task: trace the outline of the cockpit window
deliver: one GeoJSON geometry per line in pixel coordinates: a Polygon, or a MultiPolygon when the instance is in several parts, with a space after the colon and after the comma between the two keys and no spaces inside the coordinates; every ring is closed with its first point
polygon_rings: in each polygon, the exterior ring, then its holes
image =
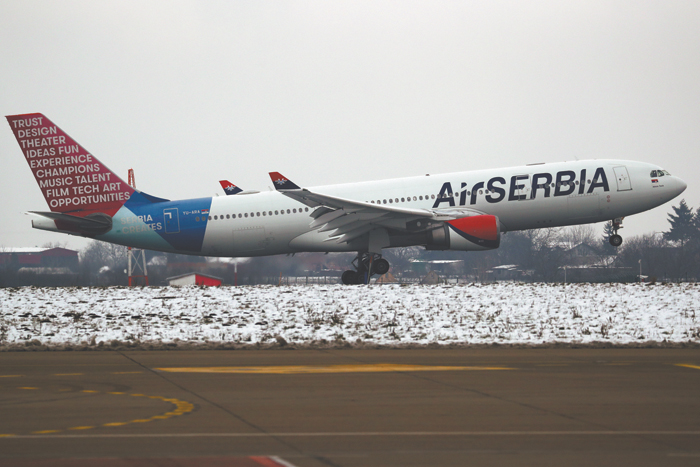
{"type": "Polygon", "coordinates": [[[650,174],[651,177],[654,178],[658,177],[669,176],[671,175],[668,171],[664,170],[652,170],[650,174]]]}

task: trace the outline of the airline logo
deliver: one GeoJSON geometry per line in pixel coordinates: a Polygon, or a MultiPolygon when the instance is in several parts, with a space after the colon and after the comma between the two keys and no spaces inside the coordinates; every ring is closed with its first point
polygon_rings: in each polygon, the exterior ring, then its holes
{"type": "Polygon", "coordinates": [[[278,190],[283,190],[300,189],[300,187],[295,184],[278,172],[271,172],[269,174],[273,182],[277,187],[278,190]]]}
{"type": "Polygon", "coordinates": [[[243,191],[242,189],[234,185],[234,184],[227,180],[222,180],[219,182],[222,187],[228,196],[229,195],[234,195],[243,191]]]}
{"type": "Polygon", "coordinates": [[[608,180],[604,168],[600,167],[590,176],[584,168],[578,174],[570,170],[560,171],[555,174],[547,173],[538,173],[531,175],[515,175],[507,178],[498,176],[485,181],[478,182],[469,187],[467,183],[462,182],[459,190],[454,190],[450,182],[444,182],[432,208],[438,208],[445,202],[449,207],[473,205],[481,198],[485,199],[488,203],[498,203],[504,201],[521,201],[535,199],[540,196],[545,198],[563,196],[592,194],[597,188],[605,192],[610,192],[608,180]]]}

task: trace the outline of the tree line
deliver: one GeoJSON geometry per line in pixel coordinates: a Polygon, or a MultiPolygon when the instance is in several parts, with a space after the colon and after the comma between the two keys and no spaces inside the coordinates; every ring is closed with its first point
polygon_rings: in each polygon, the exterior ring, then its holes
{"type": "MultiPolygon", "coordinates": [[[[384,256],[392,265],[390,273],[397,281],[416,282],[432,270],[442,277],[469,281],[516,280],[546,282],[578,281],[595,282],[630,282],[642,279],[664,281],[693,281],[700,277],[700,207],[695,211],[682,199],[668,217],[668,230],[626,238],[622,246],[615,248],[607,240],[613,234],[612,223],[606,224],[601,237],[593,224],[503,233],[499,249],[483,252],[431,251],[418,247],[384,249],[384,256]]],[[[354,255],[350,253],[336,254],[310,253],[241,259],[238,263],[214,261],[203,257],[145,251],[150,285],[164,285],[168,277],[195,271],[204,272],[221,278],[227,284],[249,285],[286,283],[291,277],[296,282],[336,282],[344,269],[348,269],[354,255]]],[[[80,263],[70,285],[93,286],[127,285],[127,251],[125,247],[97,241],[93,241],[79,253],[80,263]]],[[[16,272],[0,267],[0,286],[18,285],[16,272]]],[[[44,282],[35,285],[51,285],[44,282]]]]}

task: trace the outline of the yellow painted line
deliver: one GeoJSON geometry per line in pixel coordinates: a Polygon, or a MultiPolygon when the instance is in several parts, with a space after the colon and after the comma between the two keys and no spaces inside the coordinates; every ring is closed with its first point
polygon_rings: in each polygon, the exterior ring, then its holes
{"type": "Polygon", "coordinates": [[[159,368],[157,370],[168,372],[187,373],[223,373],[246,374],[300,374],[329,373],[364,373],[387,372],[408,372],[431,371],[468,371],[491,370],[510,370],[514,368],[502,367],[476,366],[438,366],[395,364],[355,364],[348,365],[306,366],[302,365],[284,366],[260,366],[238,367],[193,367],[159,368]]]}
{"type": "Polygon", "coordinates": [[[141,371],[131,371],[127,372],[114,372],[111,374],[137,374],[144,373],[141,371]]]}
{"type": "MultiPolygon", "coordinates": [[[[171,411],[143,419],[135,419],[130,421],[105,423],[99,426],[104,427],[115,427],[127,425],[134,423],[145,423],[158,420],[164,420],[176,415],[180,415],[193,411],[195,406],[191,403],[174,398],[169,398],[162,396],[149,396],[142,394],[128,394],[132,396],[143,397],[160,400],[167,402],[175,406],[175,410],[171,409],[171,411]]],[[[30,432],[32,436],[52,435],[61,436],[59,433],[65,430],[60,429],[58,430],[43,430],[30,432]]],[[[77,431],[94,429],[97,426],[74,426],[66,429],[68,430],[77,431]]],[[[0,438],[5,437],[14,437],[19,436],[14,434],[0,434],[0,438]]],[[[93,390],[83,390],[80,392],[89,393],[101,393],[101,391],[93,390]]],[[[126,395],[126,392],[108,392],[108,394],[121,395],[126,395]]],[[[23,387],[19,389],[39,389],[35,387],[23,387]]],[[[29,435],[18,435],[21,436],[31,436],[29,435]]]]}
{"type": "Polygon", "coordinates": [[[0,378],[8,378],[21,377],[25,375],[0,375],[0,378]]]}
{"type": "Polygon", "coordinates": [[[675,366],[685,367],[695,369],[699,369],[700,371],[700,366],[688,364],[675,364],[675,366]]]}

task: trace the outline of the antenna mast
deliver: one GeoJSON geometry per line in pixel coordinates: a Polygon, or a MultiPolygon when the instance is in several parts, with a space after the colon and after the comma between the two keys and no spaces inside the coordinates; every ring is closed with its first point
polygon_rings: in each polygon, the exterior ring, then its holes
{"type": "MultiPolygon", "coordinates": [[[[147,271],[145,253],[143,249],[127,247],[128,267],[128,285],[131,286],[142,285],[149,286],[147,271]]],[[[132,188],[136,188],[134,172],[133,169],[129,169],[128,174],[128,183],[132,188]]]]}

